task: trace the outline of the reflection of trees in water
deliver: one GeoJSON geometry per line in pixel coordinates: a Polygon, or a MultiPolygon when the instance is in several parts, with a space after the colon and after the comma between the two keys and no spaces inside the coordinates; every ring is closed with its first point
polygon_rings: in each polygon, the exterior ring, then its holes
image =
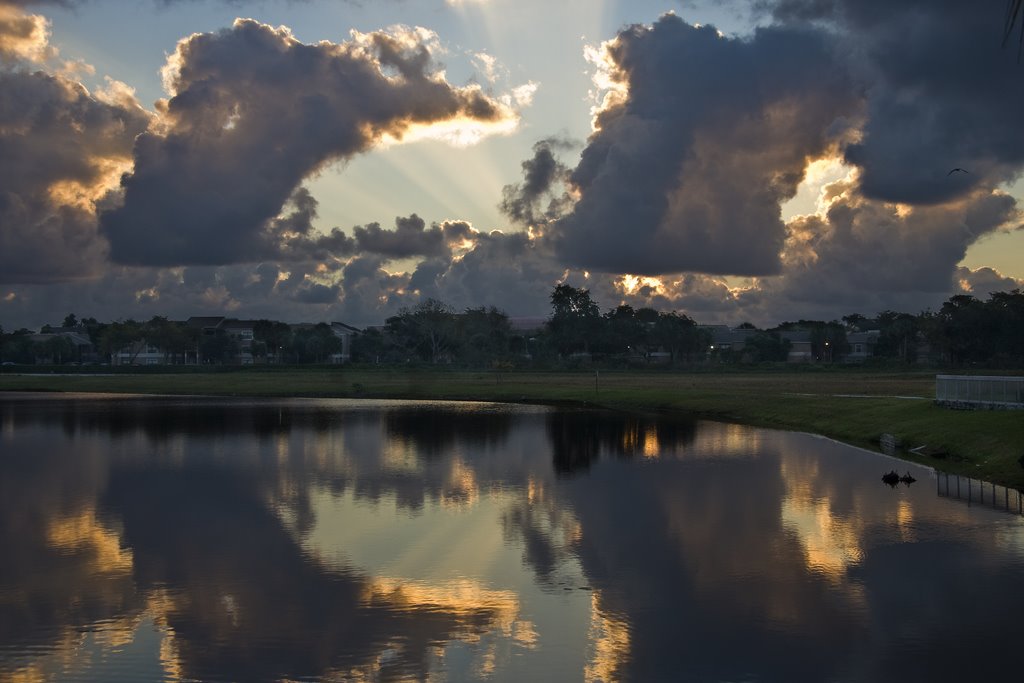
{"type": "Polygon", "coordinates": [[[561,475],[587,470],[604,453],[614,457],[631,458],[643,456],[656,457],[661,450],[692,443],[696,435],[696,422],[687,419],[637,415],[607,411],[569,410],[551,412],[547,418],[547,432],[551,445],[554,470],[561,475]]]}
{"type": "Polygon", "coordinates": [[[450,455],[453,447],[459,444],[471,447],[488,446],[492,447],[500,445],[507,437],[513,422],[513,415],[507,411],[467,410],[453,410],[441,412],[435,407],[422,408],[403,408],[386,412],[384,418],[386,432],[390,438],[410,442],[414,445],[419,456],[431,460],[450,455]]]}
{"type": "Polygon", "coordinates": [[[379,420],[379,414],[370,411],[342,410],[335,406],[266,401],[245,402],[232,399],[168,399],[113,398],[109,399],[91,399],[3,401],[0,405],[0,416],[14,428],[23,428],[30,425],[48,425],[59,424],[67,436],[99,433],[118,438],[142,434],[154,442],[162,442],[176,436],[205,437],[236,435],[270,436],[287,434],[298,428],[322,433],[349,425],[379,420]]]}
{"type": "Polygon", "coordinates": [[[134,555],[134,574],[141,590],[164,590],[173,597],[167,618],[183,668],[190,676],[237,680],[272,680],[319,676],[334,671],[351,671],[381,665],[375,674],[383,679],[427,676],[432,651],[453,639],[480,635],[490,630],[508,608],[493,600],[478,605],[426,604],[400,585],[379,586],[370,578],[353,571],[330,571],[303,551],[259,497],[259,487],[236,471],[203,469],[161,471],[115,468],[105,502],[124,519],[124,536],[134,555]],[[382,665],[377,659],[386,648],[391,654],[382,665]]]}

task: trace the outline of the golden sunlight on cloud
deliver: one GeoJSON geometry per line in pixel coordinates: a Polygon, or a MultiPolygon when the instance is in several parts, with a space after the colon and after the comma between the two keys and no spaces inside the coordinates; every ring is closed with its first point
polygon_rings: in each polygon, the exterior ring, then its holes
{"type": "Polygon", "coordinates": [[[627,295],[634,295],[646,288],[645,296],[652,296],[664,293],[664,284],[662,280],[657,277],[640,276],[629,274],[625,274],[615,279],[613,285],[618,292],[627,295]]]}
{"type": "MultiPolygon", "coordinates": [[[[414,52],[425,48],[432,57],[447,53],[436,31],[423,27],[395,24],[379,32],[364,33],[354,29],[350,31],[350,42],[335,47],[340,51],[353,54],[376,63],[381,72],[390,80],[399,81],[403,80],[403,76],[399,73],[392,72],[384,67],[376,57],[377,43],[383,34],[397,48],[414,52]]],[[[435,68],[427,77],[437,82],[444,82],[445,76],[443,69],[435,68]]],[[[290,40],[297,42],[291,35],[290,29],[282,26],[276,30],[290,40]]],[[[321,45],[330,45],[326,42],[321,45]]]]}
{"type": "Polygon", "coordinates": [[[628,80],[621,75],[610,51],[618,39],[616,38],[597,45],[584,45],[584,59],[594,67],[594,72],[591,79],[594,87],[588,92],[592,101],[591,114],[592,120],[591,125],[592,131],[596,131],[600,128],[599,123],[599,116],[603,112],[625,103],[629,96],[628,80]]]}
{"type": "Polygon", "coordinates": [[[96,203],[110,191],[118,186],[123,173],[131,170],[132,164],[130,158],[108,158],[96,157],[91,160],[97,176],[89,182],[71,179],[59,180],[50,184],[48,194],[51,201],[59,206],[74,206],[91,213],[95,211],[96,203]]]}
{"type": "Polygon", "coordinates": [[[858,172],[857,168],[846,164],[841,156],[835,152],[828,156],[811,161],[805,167],[803,180],[797,187],[795,195],[781,206],[782,218],[787,221],[797,216],[806,215],[824,216],[834,202],[844,196],[856,179],[858,172]]]}
{"type": "Polygon", "coordinates": [[[425,140],[432,140],[444,142],[454,147],[464,148],[475,145],[488,137],[499,135],[506,136],[515,132],[519,125],[519,117],[507,107],[496,120],[490,121],[473,120],[467,117],[458,117],[434,123],[411,123],[405,126],[396,126],[398,134],[388,131],[381,133],[378,138],[378,147],[386,149],[393,146],[425,140]]]}
{"type": "Polygon", "coordinates": [[[136,291],[134,295],[135,300],[137,303],[148,302],[159,300],[160,296],[160,291],[156,286],[136,291]]]}
{"type": "Polygon", "coordinates": [[[57,51],[49,46],[50,28],[49,22],[44,16],[27,14],[14,7],[0,4],[0,59],[5,57],[36,62],[43,62],[56,56],[57,51]]]}
{"type": "Polygon", "coordinates": [[[200,302],[205,306],[212,309],[219,308],[229,311],[236,311],[241,305],[239,301],[233,298],[229,290],[223,285],[216,285],[206,288],[199,298],[200,302]]]}

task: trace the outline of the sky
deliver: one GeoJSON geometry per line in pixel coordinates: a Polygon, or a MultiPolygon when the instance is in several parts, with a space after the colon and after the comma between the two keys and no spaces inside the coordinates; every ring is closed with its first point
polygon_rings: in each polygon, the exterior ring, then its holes
{"type": "Polygon", "coordinates": [[[704,323],[775,325],[781,321],[936,308],[952,294],[1011,290],[1024,284],[1024,67],[1014,46],[1002,48],[1003,4],[937,0],[362,0],[0,0],[0,324],[5,330],[59,323],[67,313],[104,320],[209,315],[372,325],[431,296],[459,309],[494,305],[515,317],[548,315],[550,292],[560,282],[589,289],[603,311],[624,304],[680,311],[704,323]]]}

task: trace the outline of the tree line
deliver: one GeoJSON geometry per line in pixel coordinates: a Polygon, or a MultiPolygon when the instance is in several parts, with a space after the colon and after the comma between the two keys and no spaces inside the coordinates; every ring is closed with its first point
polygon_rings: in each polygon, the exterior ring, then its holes
{"type": "Polygon", "coordinates": [[[124,354],[126,364],[132,364],[148,348],[158,349],[163,363],[229,364],[237,361],[243,348],[255,362],[300,363],[322,363],[341,350],[343,343],[326,323],[296,326],[269,320],[258,320],[253,322],[253,338],[249,343],[223,329],[205,329],[156,315],[147,321],[132,320],[101,322],[91,317],[80,318],[70,313],[59,326],[44,325],[38,333],[22,328],[6,334],[0,326],[0,360],[19,364],[56,363],[109,362],[114,354],[124,354]],[[87,338],[91,350],[75,344],[75,338],[87,338]]]}
{"type": "MultiPolygon", "coordinates": [[[[851,352],[850,335],[872,330],[872,357],[882,362],[913,364],[922,360],[953,366],[1024,367],[1024,294],[1019,290],[992,293],[986,301],[969,295],[951,296],[938,310],[911,314],[887,310],[870,317],[854,313],[832,321],[796,320],[763,330],[745,322],[736,329],[746,330],[742,344],[715,348],[712,332],[685,314],[621,305],[603,312],[588,290],[561,284],[552,289],[550,317],[534,330],[515,329],[506,313],[494,307],[470,308],[460,312],[435,298],[400,310],[380,327],[369,328],[353,336],[350,352],[353,363],[451,365],[466,367],[571,367],[580,365],[629,366],[660,362],[675,366],[698,363],[779,363],[788,359],[795,331],[800,331],[809,344],[811,358],[823,362],[840,362],[851,352]]],[[[0,326],[0,361],[19,363],[49,362],[54,363],[83,362],[82,352],[69,337],[52,333],[73,330],[88,338],[101,361],[124,349],[159,348],[167,362],[236,363],[243,341],[223,330],[205,331],[157,315],[145,322],[130,320],[105,323],[71,314],[57,328],[44,325],[42,337],[25,328],[6,333],[0,326]]],[[[293,326],[279,321],[254,320],[252,340],[244,342],[245,349],[254,362],[322,363],[341,351],[344,344],[326,323],[293,326]]]]}

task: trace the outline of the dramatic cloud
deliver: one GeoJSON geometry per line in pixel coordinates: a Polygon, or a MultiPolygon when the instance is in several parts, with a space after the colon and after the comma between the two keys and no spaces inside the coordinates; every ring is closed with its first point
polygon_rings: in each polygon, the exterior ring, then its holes
{"type": "Polygon", "coordinates": [[[564,214],[567,209],[571,207],[571,198],[563,187],[568,181],[571,171],[555,157],[558,150],[570,150],[576,145],[569,141],[556,138],[550,138],[536,142],[533,148],[534,156],[522,163],[524,183],[506,186],[503,191],[503,198],[499,207],[512,221],[526,225],[535,225],[539,223],[546,223],[564,214]]]}
{"type": "Polygon", "coordinates": [[[557,225],[558,255],[569,263],[601,271],[652,274],[690,270],[708,273],[757,275],[778,272],[785,235],[779,205],[794,194],[808,160],[824,153],[847,127],[843,117],[856,109],[854,90],[841,63],[834,58],[827,38],[819,31],[775,27],[758,30],[750,40],[725,39],[712,27],[694,27],[668,14],[650,27],[634,26],[623,31],[596,57],[607,71],[603,77],[612,86],[595,120],[595,130],[570,181],[581,195],[572,212],[557,225]]]}
{"type": "Polygon", "coordinates": [[[0,0],[0,63],[21,60],[41,62],[53,55],[53,51],[48,44],[49,36],[49,25],[44,16],[25,14],[14,5],[7,4],[0,0]]]}
{"type": "Polygon", "coordinates": [[[415,214],[405,218],[397,217],[394,231],[383,230],[378,223],[372,223],[364,227],[354,227],[354,235],[360,251],[371,252],[391,258],[405,258],[415,256],[437,256],[447,251],[443,229],[436,224],[427,229],[424,220],[415,214]]]}
{"type": "Polygon", "coordinates": [[[949,292],[951,274],[964,256],[968,246],[980,237],[1001,227],[1016,217],[1016,202],[1008,195],[980,192],[955,203],[903,209],[895,205],[864,199],[845,183],[837,183],[828,189],[836,195],[825,216],[800,217],[790,224],[787,277],[790,286],[812,299],[855,302],[866,293],[913,292],[949,292]]]}
{"type": "MultiPolygon", "coordinates": [[[[667,15],[650,26],[631,26],[590,54],[602,100],[594,109],[593,132],[575,169],[563,162],[577,147],[559,137],[540,140],[522,164],[522,180],[494,198],[516,228],[485,233],[462,221],[430,222],[415,214],[324,231],[317,226],[319,203],[303,182],[329,164],[381,146],[432,136],[462,143],[515,126],[514,108],[528,101],[533,88],[491,97],[477,86],[453,87],[441,73],[439,38],[423,28],[359,34],[346,43],[301,44],[284,30],[245,19],[218,33],[194,35],[180,42],[164,72],[168,96],[152,120],[122,83],[91,92],[67,76],[27,72],[26,67],[60,70],[45,21],[0,0],[0,313],[5,326],[58,322],[68,312],[111,318],[231,313],[248,317],[378,324],[400,308],[433,296],[459,309],[493,304],[515,316],[545,315],[555,283],[588,287],[604,311],[622,303],[683,311],[703,322],[775,324],[782,320],[938,307],[953,292],[981,296],[1024,284],[991,269],[959,266],[975,241],[1024,223],[1016,200],[1000,190],[1024,168],[1024,93],[1013,51],[999,51],[1001,16],[953,0],[763,0],[770,25],[738,39],[667,15]],[[783,205],[800,186],[802,207],[821,189],[817,208],[784,221],[783,205]],[[822,163],[830,169],[830,184],[815,176],[822,163]]],[[[498,68],[494,58],[478,55],[477,70],[490,78],[498,68]]]]}
{"type": "Polygon", "coordinates": [[[355,34],[350,43],[305,45],[294,39],[287,30],[240,19],[229,29],[213,34],[197,34],[180,42],[164,73],[170,99],[159,104],[162,128],[140,136],[135,147],[133,172],[123,177],[124,205],[102,216],[102,231],[110,240],[112,259],[118,263],[144,265],[218,264],[263,260],[278,256],[281,248],[272,222],[303,179],[333,161],[348,158],[384,140],[400,140],[432,126],[506,127],[515,114],[474,86],[453,88],[435,71],[429,47],[434,38],[427,30],[397,29],[390,33],[355,34]]]}
{"type": "Polygon", "coordinates": [[[847,161],[862,167],[861,190],[870,197],[904,203],[933,203],[961,197],[979,187],[992,187],[1019,176],[1024,159],[1024,137],[1019,132],[1024,115],[1024,91],[1021,87],[1021,72],[1012,50],[999,50],[1003,20],[999,8],[954,0],[781,0],[775,7],[775,17],[782,21],[814,21],[825,26],[847,54],[852,66],[869,85],[868,108],[862,140],[845,148],[847,161]],[[948,174],[956,166],[970,171],[966,174],[948,174]]]}
{"type": "Polygon", "coordinates": [[[130,161],[133,139],[147,127],[149,116],[134,100],[129,91],[118,83],[94,96],[80,85],[62,77],[16,70],[0,72],[0,260],[0,282],[47,282],[93,274],[101,265],[105,248],[96,231],[96,207],[130,161]]]}

